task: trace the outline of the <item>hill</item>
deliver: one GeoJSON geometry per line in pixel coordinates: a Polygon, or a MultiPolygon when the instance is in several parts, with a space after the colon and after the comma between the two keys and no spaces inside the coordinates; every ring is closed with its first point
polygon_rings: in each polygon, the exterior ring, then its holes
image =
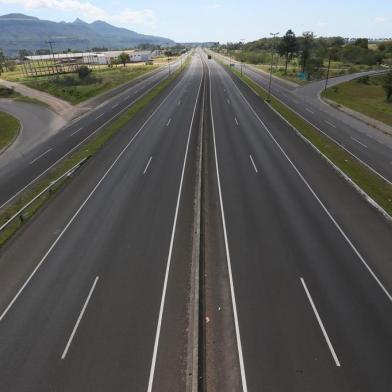
{"type": "Polygon", "coordinates": [[[134,47],[140,44],[147,43],[161,45],[173,45],[174,41],[163,37],[140,34],[134,31],[123,28],[119,28],[102,21],[96,21],[91,23],[87,23],[79,19],[70,23],[49,21],[21,14],[9,14],[0,16],[0,46],[4,51],[6,55],[11,56],[17,55],[20,49],[25,49],[33,52],[38,49],[45,49],[49,48],[47,40],[55,41],[55,51],[62,51],[70,48],[74,50],[86,50],[96,47],[105,47],[109,49],[121,49],[134,47]]]}

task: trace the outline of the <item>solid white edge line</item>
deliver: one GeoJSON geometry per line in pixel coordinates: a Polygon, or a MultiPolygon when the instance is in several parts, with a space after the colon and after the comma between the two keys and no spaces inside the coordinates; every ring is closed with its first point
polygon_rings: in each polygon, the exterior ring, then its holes
{"type": "Polygon", "coordinates": [[[75,334],[87,307],[94,290],[98,281],[99,277],[97,275],[90,290],[82,308],[74,327],[63,352],[61,358],[61,360],[65,359],[66,356],[75,334]]]}
{"type": "Polygon", "coordinates": [[[163,105],[167,100],[176,90],[180,84],[179,82],[172,90],[156,108],[150,115],[130,140],[121,151],[94,187],[87,197],[79,207],[55,240],[41,259],[24,283],[17,292],[11,301],[7,306],[0,316],[0,322],[2,321],[18,298],[29,283],[41,266],[46,260],[51,252],[73,222],[90,199],[113,168],[136,138],[155,114],[163,105]]]}
{"type": "Polygon", "coordinates": [[[350,137],[351,139],[359,144],[365,148],[368,148],[368,146],[364,144],[355,138],[351,136],[350,137]]]}
{"type": "Polygon", "coordinates": [[[52,148],[49,149],[41,154],[37,157],[28,163],[30,164],[30,165],[34,163],[44,156],[52,150],[52,148]]]}
{"type": "Polygon", "coordinates": [[[321,329],[328,346],[335,363],[337,367],[341,367],[341,364],[334,349],[326,330],[320,316],[312,298],[311,295],[303,278],[301,277],[300,279],[303,287],[307,296],[319,325],[321,329]]]}
{"type": "Polygon", "coordinates": [[[253,166],[256,173],[258,173],[258,171],[254,161],[252,155],[249,155],[250,160],[253,166]]]}
{"type": "Polygon", "coordinates": [[[217,180],[218,184],[218,189],[222,219],[226,254],[227,265],[228,269],[230,286],[232,305],[234,318],[235,327],[238,353],[241,377],[243,392],[247,392],[247,385],[246,378],[242,348],[239,325],[233,280],[231,265],[231,261],[228,243],[225,216],[220,181],[219,168],[215,135],[215,128],[213,114],[212,103],[212,99],[210,69],[208,65],[208,69],[210,81],[209,91],[210,95],[210,106],[211,116],[213,135],[215,158],[217,180]]]}
{"type": "Polygon", "coordinates": [[[293,168],[302,181],[313,196],[330,219],[339,232],[358,258],[362,263],[377,283],[389,300],[392,302],[392,296],[389,292],[385,287],[361,254],[354,245],[349,238],[323,203],[320,199],[317,194],[310,185],[296,166],[292,161],[265,124],[260,118],[256,112],[242,93],[234,81],[233,82],[239,93],[253,113],[258,120],[266,131],[270,137],[293,168]]]}
{"type": "Polygon", "coordinates": [[[143,176],[145,174],[151,162],[152,158],[152,157],[151,155],[148,161],[146,166],[145,167],[144,171],[143,172],[143,176]]]}
{"type": "Polygon", "coordinates": [[[174,218],[168,254],[165,274],[160,305],[153,351],[151,364],[148,385],[147,392],[151,392],[153,385],[156,362],[159,342],[163,314],[169,274],[176,230],[176,227],[181,197],[187,159],[190,141],[195,114],[203,80],[204,70],[203,68],[203,74],[200,83],[194,107],[189,129],[182,170],[174,218]]]}

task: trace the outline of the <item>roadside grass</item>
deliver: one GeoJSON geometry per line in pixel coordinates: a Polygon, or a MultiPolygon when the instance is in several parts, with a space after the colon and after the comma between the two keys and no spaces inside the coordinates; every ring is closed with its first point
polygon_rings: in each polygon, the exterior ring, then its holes
{"type": "Polygon", "coordinates": [[[73,104],[77,104],[100,94],[120,85],[130,81],[151,71],[157,68],[155,65],[141,65],[131,67],[99,68],[94,69],[88,77],[80,80],[76,73],[72,73],[47,77],[32,77],[20,79],[20,81],[28,86],[38,90],[44,91],[50,94],[63,99],[73,104]]]}
{"type": "Polygon", "coordinates": [[[14,117],[4,112],[0,112],[0,152],[9,145],[15,140],[20,130],[20,124],[18,120],[14,117]]]}
{"type": "MultiPolygon", "coordinates": [[[[183,70],[179,69],[163,80],[152,90],[145,95],[110,124],[65,158],[57,165],[32,186],[23,191],[10,205],[0,212],[0,226],[6,222],[24,206],[53,182],[84,159],[93,156],[118,132],[131,120],[135,117],[137,113],[145,107],[174,81],[188,65],[189,61],[184,64],[183,70]]],[[[55,194],[68,181],[70,177],[66,176],[57,183],[55,187],[38,199],[24,211],[22,218],[16,219],[0,232],[0,248],[55,194]]]]}
{"type": "MultiPolygon", "coordinates": [[[[271,97],[270,105],[278,112],[310,142],[339,168],[358,186],[374,200],[392,217],[392,186],[377,175],[345,151],[339,146],[321,133],[315,128],[285,105],[276,99],[271,97]]],[[[264,100],[267,98],[267,91],[248,77],[244,75],[241,76],[240,72],[234,69],[227,67],[249,87],[254,90],[259,97],[264,100]]]]}
{"type": "Polygon", "coordinates": [[[336,86],[332,86],[322,93],[322,96],[339,104],[383,122],[388,125],[392,126],[392,102],[387,102],[386,100],[385,93],[381,85],[382,76],[378,76],[374,77],[370,77],[368,84],[358,82],[358,80],[343,83],[336,86]]]}

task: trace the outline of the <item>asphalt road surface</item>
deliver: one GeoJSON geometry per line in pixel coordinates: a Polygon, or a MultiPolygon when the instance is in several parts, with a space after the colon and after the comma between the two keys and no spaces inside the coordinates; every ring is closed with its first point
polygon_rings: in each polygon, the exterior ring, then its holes
{"type": "MultiPolygon", "coordinates": [[[[105,96],[108,100],[100,104],[93,110],[70,123],[51,137],[20,155],[14,156],[12,160],[5,156],[0,155],[0,207],[12,199],[27,186],[47,172],[50,168],[92,136],[129,107],[140,97],[147,93],[164,78],[168,76],[168,71],[166,67],[161,70],[151,75],[147,78],[140,80],[135,84],[121,89],[111,98],[107,93],[105,96]]],[[[171,65],[171,70],[175,70],[180,66],[180,62],[178,61],[171,65]]]]}
{"type": "Polygon", "coordinates": [[[190,326],[195,183],[200,125],[202,129],[203,182],[202,186],[201,313],[200,385],[203,391],[343,392],[389,392],[392,388],[392,226],[241,81],[199,50],[186,72],[151,105],[139,114],[79,171],[49,204],[0,250],[0,391],[189,391],[190,326]]]}
{"type": "MultiPolygon", "coordinates": [[[[317,128],[321,132],[331,138],[353,155],[360,160],[386,180],[392,183],[392,136],[384,134],[380,131],[338,110],[323,102],[319,98],[319,94],[322,89],[323,82],[315,82],[307,86],[295,88],[278,79],[274,78],[271,84],[271,93],[276,97],[317,128]]],[[[243,66],[243,72],[253,80],[261,85],[263,88],[268,89],[269,83],[269,78],[267,74],[256,71],[250,66],[243,66]]],[[[344,81],[349,79],[354,76],[347,75],[347,76],[331,79],[331,85],[336,84],[339,80],[344,81]]],[[[239,70],[242,66],[235,61],[235,65],[239,70]]],[[[228,62],[225,58],[224,62],[228,62]]]]}
{"type": "Polygon", "coordinates": [[[1,251],[0,260],[1,277],[0,354],[0,391],[184,391],[186,383],[187,334],[190,281],[190,263],[184,262],[191,259],[193,227],[194,171],[203,71],[201,60],[196,55],[189,68],[177,83],[173,84],[151,113],[141,113],[101,151],[37,218],[28,224],[22,232],[1,251]]]}
{"type": "MultiPolygon", "coordinates": [[[[391,294],[392,290],[392,227],[374,210],[278,117],[245,86],[214,61],[209,59],[211,95],[211,122],[215,153],[210,159],[215,159],[221,209],[221,228],[224,237],[221,263],[227,265],[234,323],[227,322],[237,344],[237,358],[240,389],[230,389],[222,372],[216,371],[215,390],[272,391],[388,391],[392,389],[392,338],[391,294]]],[[[224,349],[221,358],[215,358],[215,363],[225,363],[224,349]]]]}
{"type": "Polygon", "coordinates": [[[45,106],[24,102],[15,101],[11,99],[0,99],[0,110],[4,111],[12,115],[18,119],[21,125],[21,130],[16,140],[5,151],[0,154],[0,167],[12,162],[18,157],[23,155],[40,144],[54,134],[65,125],[65,121],[58,115],[45,106]]]}

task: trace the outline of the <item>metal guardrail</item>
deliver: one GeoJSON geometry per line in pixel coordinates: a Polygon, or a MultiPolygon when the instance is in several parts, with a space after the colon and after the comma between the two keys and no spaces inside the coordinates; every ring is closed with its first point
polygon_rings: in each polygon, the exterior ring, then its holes
{"type": "Polygon", "coordinates": [[[45,188],[26,204],[7,220],[4,224],[0,226],[0,232],[5,229],[8,225],[16,219],[20,218],[23,223],[23,212],[44,194],[49,191],[58,183],[65,177],[70,176],[86,162],[91,156],[87,156],[80,161],[70,169],[64,173],[59,177],[53,181],[45,188]]]}

